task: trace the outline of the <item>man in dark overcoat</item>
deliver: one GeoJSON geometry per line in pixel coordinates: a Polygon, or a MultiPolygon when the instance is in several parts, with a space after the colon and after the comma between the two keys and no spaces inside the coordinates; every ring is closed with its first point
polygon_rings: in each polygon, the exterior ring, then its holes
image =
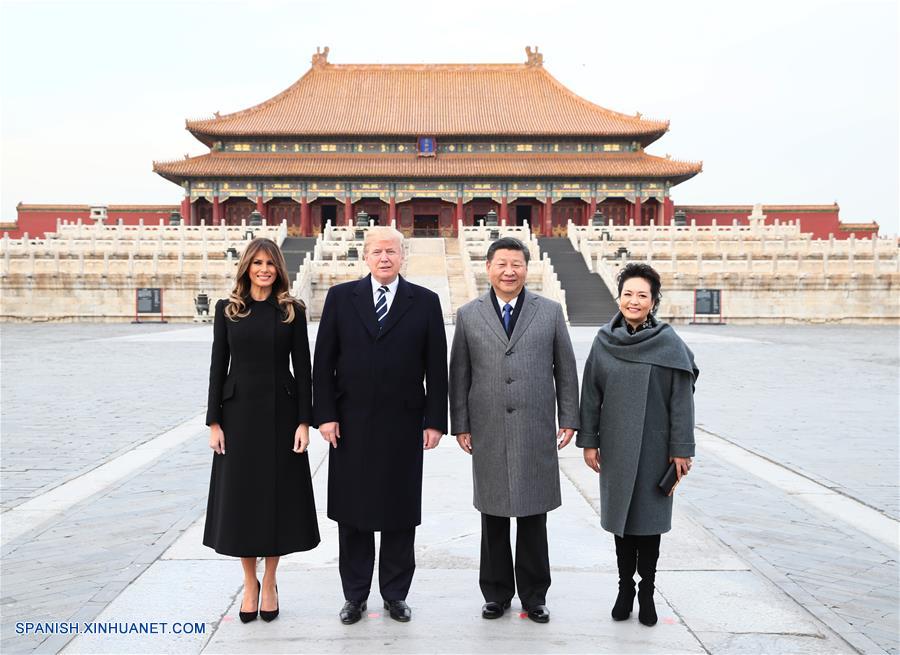
{"type": "Polygon", "coordinates": [[[403,235],[391,227],[373,227],[367,231],[363,254],[371,273],[361,280],[335,285],[327,293],[316,341],[313,372],[314,419],[322,435],[330,443],[328,489],[328,516],[339,524],[339,569],[346,602],[339,615],[344,624],[356,623],[366,611],[374,565],[374,532],[380,531],[379,584],[384,605],[394,620],[409,621],[412,613],[405,601],[415,569],[414,547],[415,529],[421,522],[423,450],[436,447],[447,428],[447,346],[440,300],[434,292],[405,280],[399,273],[403,258],[403,235]]]}
{"type": "Polygon", "coordinates": [[[562,505],[557,450],[568,445],[578,427],[578,384],[576,363],[561,304],[525,290],[529,253],[527,246],[515,238],[502,238],[493,242],[487,252],[487,272],[492,289],[458,310],[450,364],[450,409],[452,429],[461,447],[473,457],[474,506],[483,514],[479,584],[486,602],[481,616],[490,620],[503,615],[516,591],[530,619],[542,624],[550,620],[545,597],[551,582],[546,525],[548,512],[562,505]],[[510,517],[516,517],[517,537],[515,562],[510,546],[510,517]]]}

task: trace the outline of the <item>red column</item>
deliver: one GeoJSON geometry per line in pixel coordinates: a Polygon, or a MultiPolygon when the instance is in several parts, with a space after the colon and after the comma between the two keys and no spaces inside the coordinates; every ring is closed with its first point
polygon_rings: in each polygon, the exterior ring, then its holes
{"type": "Polygon", "coordinates": [[[663,225],[671,225],[673,221],[674,213],[674,203],[670,197],[665,197],[663,207],[663,225]]]}
{"type": "Polygon", "coordinates": [[[642,225],[642,214],[641,209],[642,205],[641,201],[640,196],[636,196],[634,207],[634,221],[635,225],[642,225]]]}
{"type": "Polygon", "coordinates": [[[182,221],[184,225],[191,225],[191,205],[189,196],[185,196],[181,203],[181,209],[182,221]]]}
{"type": "Polygon", "coordinates": [[[544,208],[544,224],[543,235],[547,237],[552,236],[552,215],[553,211],[552,206],[552,197],[548,195],[545,199],[544,208]]]}
{"type": "Polygon", "coordinates": [[[389,224],[392,220],[396,223],[397,216],[396,213],[396,204],[395,197],[391,196],[389,199],[389,213],[388,218],[389,224]]]}
{"type": "Polygon", "coordinates": [[[353,224],[352,209],[352,204],[351,197],[348,193],[345,197],[344,210],[344,220],[343,225],[347,226],[351,226],[353,224]]]}
{"type": "Polygon", "coordinates": [[[590,207],[588,219],[588,224],[593,217],[596,212],[597,208],[597,199],[595,195],[591,195],[590,207]]]}
{"type": "Polygon", "coordinates": [[[456,206],[456,218],[457,222],[461,222],[465,225],[464,213],[463,200],[462,196],[458,196],[456,206]]]}
{"type": "Polygon", "coordinates": [[[301,232],[303,236],[307,237],[312,236],[310,214],[310,210],[306,195],[301,196],[300,222],[301,232]]]}
{"type": "Polygon", "coordinates": [[[264,205],[262,196],[258,195],[256,199],[256,211],[260,213],[263,218],[267,218],[265,205],[264,205]]]}
{"type": "Polygon", "coordinates": [[[221,212],[220,203],[218,195],[213,195],[213,212],[212,221],[213,225],[217,225],[221,224],[221,212]]]}
{"type": "Polygon", "coordinates": [[[504,194],[501,199],[500,211],[500,215],[499,217],[501,225],[506,225],[508,221],[508,200],[506,195],[504,194]]]}

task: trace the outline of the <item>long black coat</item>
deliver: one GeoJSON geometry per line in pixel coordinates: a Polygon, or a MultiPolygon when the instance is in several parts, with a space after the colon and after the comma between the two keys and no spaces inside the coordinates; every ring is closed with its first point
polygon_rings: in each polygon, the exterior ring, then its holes
{"type": "Polygon", "coordinates": [[[400,278],[396,296],[380,330],[376,321],[370,275],[360,280],[333,286],[326,297],[316,342],[314,362],[314,414],[316,425],[338,420],[341,438],[329,454],[328,515],[334,521],[365,530],[397,530],[413,527],[421,523],[421,503],[424,427],[447,431],[447,344],[439,298],[434,292],[400,278]]]}
{"type": "Polygon", "coordinates": [[[225,455],[214,454],[203,543],[222,554],[239,557],[276,556],[314,548],[320,541],[313,495],[308,455],[292,452],[295,431],[300,423],[312,423],[310,357],[304,312],[298,305],[293,322],[286,323],[275,299],[271,296],[265,301],[250,301],[250,314],[233,322],[223,314],[228,301],[221,300],[216,304],[206,424],[219,423],[225,434],[225,455]],[[289,360],[293,366],[294,376],[289,369],[289,360]]]}

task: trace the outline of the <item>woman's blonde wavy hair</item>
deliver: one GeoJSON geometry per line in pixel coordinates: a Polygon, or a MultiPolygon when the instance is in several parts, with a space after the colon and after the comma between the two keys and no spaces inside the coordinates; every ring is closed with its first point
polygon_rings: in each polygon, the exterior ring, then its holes
{"type": "Polygon", "coordinates": [[[249,315],[250,311],[247,300],[249,298],[251,285],[249,275],[249,269],[252,261],[260,250],[268,255],[275,264],[277,278],[272,286],[272,291],[282,311],[284,323],[292,323],[298,309],[305,312],[305,305],[302,301],[291,296],[289,288],[289,278],[283,254],[275,242],[267,238],[255,238],[248,243],[238,263],[234,285],[228,299],[228,304],[225,309],[226,317],[234,321],[249,315]]]}

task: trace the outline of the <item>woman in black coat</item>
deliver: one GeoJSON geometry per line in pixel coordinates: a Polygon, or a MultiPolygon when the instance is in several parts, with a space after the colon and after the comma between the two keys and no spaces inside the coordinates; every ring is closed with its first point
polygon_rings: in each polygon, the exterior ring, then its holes
{"type": "Polygon", "coordinates": [[[269,622],[279,615],[275,572],[281,555],[312,549],[320,542],[307,451],[311,418],[311,371],[304,305],[290,296],[285,262],[279,247],[270,239],[258,238],[248,244],[239,262],[231,297],[216,304],[206,424],[210,427],[209,445],[214,453],[203,544],[219,553],[241,558],[244,576],[244,593],[239,616],[245,624],[259,616],[269,622]],[[258,581],[256,569],[259,556],[266,560],[263,582],[258,581]]]}

